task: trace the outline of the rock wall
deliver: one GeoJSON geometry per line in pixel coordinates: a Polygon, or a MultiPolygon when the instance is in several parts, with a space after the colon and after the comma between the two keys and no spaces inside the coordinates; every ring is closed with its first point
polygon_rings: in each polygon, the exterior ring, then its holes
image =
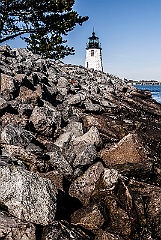
{"type": "Polygon", "coordinates": [[[21,240],[40,240],[67,239],[84,240],[92,239],[99,240],[161,240],[161,105],[151,98],[150,92],[138,90],[128,83],[107,73],[90,70],[80,66],[67,65],[59,61],[46,60],[23,49],[11,49],[7,46],[0,47],[1,94],[0,99],[1,131],[0,192],[0,239],[21,240]]]}

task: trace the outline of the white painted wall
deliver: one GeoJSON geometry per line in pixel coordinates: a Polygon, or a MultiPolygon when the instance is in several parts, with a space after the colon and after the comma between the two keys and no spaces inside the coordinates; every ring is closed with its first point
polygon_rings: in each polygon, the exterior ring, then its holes
{"type": "Polygon", "coordinates": [[[100,48],[96,49],[98,48],[89,48],[91,49],[86,49],[86,54],[85,67],[88,68],[93,68],[94,70],[103,71],[102,60],[102,55],[101,50],[100,48]],[[93,50],[94,52],[94,56],[91,56],[91,51],[93,50]]]}

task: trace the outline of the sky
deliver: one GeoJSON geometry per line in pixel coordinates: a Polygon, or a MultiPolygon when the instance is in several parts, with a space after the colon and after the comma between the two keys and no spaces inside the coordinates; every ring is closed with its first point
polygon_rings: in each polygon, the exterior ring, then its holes
{"type": "MultiPolygon", "coordinates": [[[[89,20],[81,26],[78,26],[65,37],[69,46],[73,46],[75,50],[75,55],[65,57],[62,62],[85,66],[85,61],[86,43],[91,35],[94,27],[95,32],[100,41],[102,48],[103,68],[105,72],[112,74],[118,77],[136,80],[156,80],[161,81],[161,0],[75,0],[75,4],[73,8],[75,10],[82,16],[89,16],[89,20]]],[[[18,39],[7,42],[12,47],[25,47],[24,43],[18,39]]]]}

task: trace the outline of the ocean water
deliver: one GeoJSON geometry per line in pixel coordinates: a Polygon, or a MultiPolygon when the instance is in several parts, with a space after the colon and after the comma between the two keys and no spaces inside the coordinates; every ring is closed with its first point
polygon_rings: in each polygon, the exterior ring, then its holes
{"type": "Polygon", "coordinates": [[[143,90],[147,90],[151,91],[152,95],[153,98],[159,103],[161,103],[161,85],[133,85],[137,88],[143,90]]]}

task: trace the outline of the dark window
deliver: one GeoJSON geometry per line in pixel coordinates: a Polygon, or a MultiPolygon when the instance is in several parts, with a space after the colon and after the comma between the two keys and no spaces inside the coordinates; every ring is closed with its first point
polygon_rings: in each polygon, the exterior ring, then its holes
{"type": "Polygon", "coordinates": [[[91,56],[94,56],[94,50],[91,50],[91,56]]]}
{"type": "Polygon", "coordinates": [[[88,67],[88,61],[87,63],[87,69],[88,67]]]}

